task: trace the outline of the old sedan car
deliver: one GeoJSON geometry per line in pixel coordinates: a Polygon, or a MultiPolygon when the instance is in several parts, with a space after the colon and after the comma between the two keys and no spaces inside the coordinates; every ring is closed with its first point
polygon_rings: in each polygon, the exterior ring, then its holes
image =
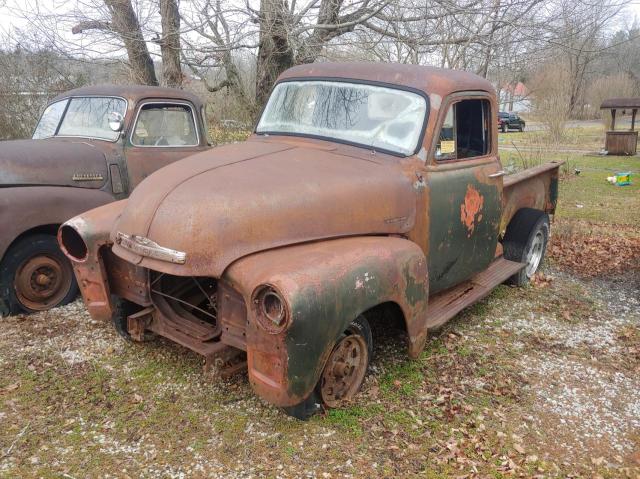
{"type": "Polygon", "coordinates": [[[491,83],[471,73],[410,65],[358,63],[352,64],[321,63],[295,67],[281,74],[252,136],[247,142],[215,148],[159,170],[140,184],[129,199],[90,211],[63,224],[58,237],[73,264],[87,308],[94,319],[112,321],[122,336],[141,342],[154,332],[205,356],[206,363],[230,372],[246,366],[253,391],[297,418],[305,418],[324,407],[338,407],[352,399],[364,380],[372,354],[371,321],[398,321],[406,331],[409,357],[416,358],[424,348],[428,331],[442,324],[506,280],[526,285],[543,260],[557,197],[559,163],[549,163],[506,177],[497,152],[496,95],[491,83]]]}
{"type": "Polygon", "coordinates": [[[84,211],[128,196],[137,184],[154,171],[179,159],[208,148],[203,104],[195,95],[175,89],[135,86],[95,86],[72,90],[57,97],[46,107],[31,139],[0,142],[0,307],[1,314],[40,311],[70,301],[78,292],[71,265],[59,249],[56,239],[57,228],[66,220],[84,211]]]}

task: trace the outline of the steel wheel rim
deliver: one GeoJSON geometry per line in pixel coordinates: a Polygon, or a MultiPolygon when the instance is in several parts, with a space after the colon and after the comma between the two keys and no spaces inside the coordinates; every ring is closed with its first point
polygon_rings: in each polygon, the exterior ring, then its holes
{"type": "Polygon", "coordinates": [[[364,338],[359,335],[352,334],[345,337],[337,344],[331,354],[323,371],[321,379],[321,395],[325,404],[330,407],[337,407],[342,403],[351,399],[358,392],[366,373],[368,362],[368,349],[364,338]]]}
{"type": "Polygon", "coordinates": [[[22,305],[31,310],[38,311],[46,310],[62,301],[67,294],[71,287],[73,274],[70,265],[66,265],[51,256],[39,255],[27,259],[17,269],[14,281],[14,288],[17,298],[22,305]]]}
{"type": "Polygon", "coordinates": [[[538,268],[542,259],[543,252],[544,246],[544,236],[542,231],[538,231],[532,242],[532,244],[527,254],[526,265],[526,271],[527,277],[531,278],[538,268]]]}

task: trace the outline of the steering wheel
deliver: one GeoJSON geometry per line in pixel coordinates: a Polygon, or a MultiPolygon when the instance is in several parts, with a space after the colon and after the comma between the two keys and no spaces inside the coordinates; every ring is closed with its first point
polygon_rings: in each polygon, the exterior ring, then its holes
{"type": "Polygon", "coordinates": [[[164,146],[168,145],[168,141],[164,136],[160,136],[156,141],[154,144],[154,146],[164,146]]]}

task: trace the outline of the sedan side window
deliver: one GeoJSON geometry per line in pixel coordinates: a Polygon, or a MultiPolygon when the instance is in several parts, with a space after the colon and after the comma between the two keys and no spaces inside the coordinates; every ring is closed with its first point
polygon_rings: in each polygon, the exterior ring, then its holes
{"type": "Polygon", "coordinates": [[[197,146],[199,142],[195,124],[193,110],[189,105],[168,103],[148,103],[141,106],[131,137],[131,142],[134,146],[151,147],[174,147],[197,146]]]}
{"type": "Polygon", "coordinates": [[[438,161],[472,158],[486,155],[490,149],[490,108],[489,101],[484,99],[469,99],[456,102],[450,106],[441,128],[435,156],[438,161]]]}

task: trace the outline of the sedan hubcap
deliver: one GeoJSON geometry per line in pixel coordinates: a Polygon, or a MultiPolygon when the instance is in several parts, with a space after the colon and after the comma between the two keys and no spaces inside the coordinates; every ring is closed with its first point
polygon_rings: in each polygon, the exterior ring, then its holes
{"type": "Polygon", "coordinates": [[[25,260],[18,269],[15,276],[14,285],[17,298],[23,306],[31,310],[39,311],[47,309],[61,302],[70,289],[72,281],[72,271],[70,265],[62,264],[55,258],[43,255],[39,255],[25,260]]]}

